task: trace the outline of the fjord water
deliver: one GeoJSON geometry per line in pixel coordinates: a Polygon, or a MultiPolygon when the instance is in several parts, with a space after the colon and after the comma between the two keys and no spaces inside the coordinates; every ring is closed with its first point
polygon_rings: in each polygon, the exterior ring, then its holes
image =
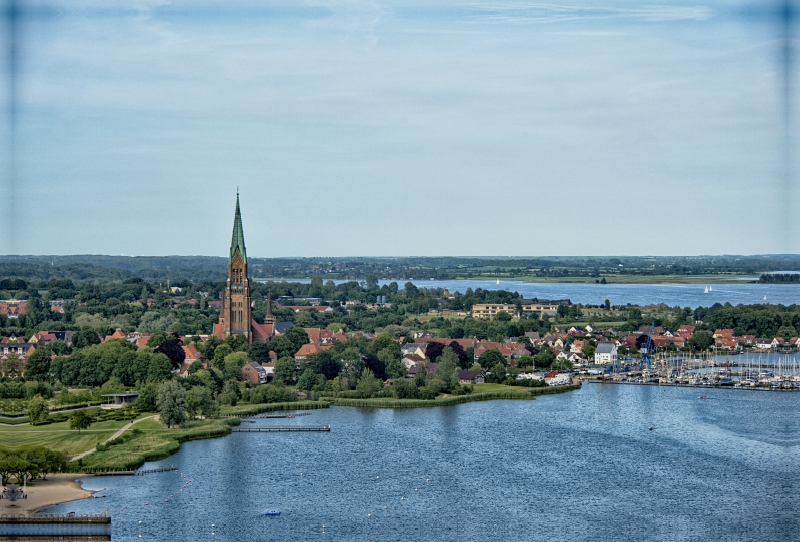
{"type": "MultiPolygon", "coordinates": [[[[541,283],[517,281],[505,281],[473,280],[443,280],[423,281],[413,280],[414,284],[419,287],[436,288],[447,288],[452,293],[459,292],[464,293],[467,288],[475,289],[516,291],[526,298],[551,299],[569,299],[574,303],[602,305],[607,298],[614,306],[629,303],[636,305],[644,305],[664,303],[671,307],[677,306],[695,308],[702,306],[709,307],[717,303],[729,303],[733,305],[766,303],[787,305],[800,304],[800,284],[784,284],[730,283],[711,284],[711,291],[707,293],[705,284],[607,284],[585,283],[541,283]]],[[[401,289],[405,281],[396,281],[401,289]]],[[[381,280],[380,284],[389,283],[381,280]]]]}
{"type": "Polygon", "coordinates": [[[93,499],[59,505],[47,511],[84,513],[111,510],[114,540],[180,540],[261,541],[439,540],[444,541],[528,540],[800,540],[800,524],[795,514],[800,507],[800,423],[796,414],[800,394],[708,389],[706,401],[698,399],[698,389],[617,384],[585,384],[580,391],[528,401],[492,401],[437,408],[398,410],[336,407],[289,420],[258,419],[256,424],[331,424],[331,433],[240,433],[217,439],[184,443],[179,453],[158,464],[176,464],[180,471],[133,477],[85,477],[84,487],[104,490],[93,499]],[[263,516],[267,509],[281,509],[280,517],[263,516]]]}

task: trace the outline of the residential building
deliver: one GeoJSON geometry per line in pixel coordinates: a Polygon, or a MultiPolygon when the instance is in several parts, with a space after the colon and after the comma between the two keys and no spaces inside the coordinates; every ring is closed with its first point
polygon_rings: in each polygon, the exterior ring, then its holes
{"type": "Polygon", "coordinates": [[[615,344],[610,342],[601,342],[596,346],[594,357],[595,364],[601,364],[606,365],[615,364],[617,361],[617,349],[615,344]]]}

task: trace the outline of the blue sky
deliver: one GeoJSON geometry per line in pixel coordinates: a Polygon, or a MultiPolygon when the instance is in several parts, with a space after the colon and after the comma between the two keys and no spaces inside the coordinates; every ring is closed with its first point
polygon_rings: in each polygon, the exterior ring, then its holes
{"type": "MultiPolygon", "coordinates": [[[[236,190],[239,186],[248,252],[255,256],[745,254],[799,252],[800,230],[795,219],[799,193],[783,186],[781,82],[778,23],[752,13],[745,2],[578,2],[563,4],[434,1],[418,2],[128,2],[77,1],[62,5],[26,2],[33,10],[22,20],[17,174],[14,214],[4,211],[0,254],[225,254],[229,244],[236,190]]],[[[5,178],[0,198],[10,201],[10,185],[5,178]]]]}

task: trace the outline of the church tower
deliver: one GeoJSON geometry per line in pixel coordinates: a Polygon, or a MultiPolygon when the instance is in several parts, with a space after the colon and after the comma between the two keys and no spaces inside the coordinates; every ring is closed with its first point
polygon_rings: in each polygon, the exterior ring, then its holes
{"type": "Polygon", "coordinates": [[[251,334],[251,296],[248,275],[247,260],[239,202],[239,196],[237,191],[237,196],[233,230],[228,267],[228,278],[222,301],[222,306],[219,321],[215,329],[222,338],[232,335],[244,334],[250,343],[254,340],[251,334]]]}

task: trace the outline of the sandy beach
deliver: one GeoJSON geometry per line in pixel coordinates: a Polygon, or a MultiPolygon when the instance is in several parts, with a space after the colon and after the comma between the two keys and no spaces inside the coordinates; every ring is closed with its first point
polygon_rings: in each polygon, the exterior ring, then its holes
{"type": "Polygon", "coordinates": [[[6,499],[0,499],[0,514],[20,514],[29,515],[38,509],[57,504],[91,497],[94,492],[82,489],[77,479],[86,477],[86,474],[55,474],[47,476],[47,480],[37,480],[35,485],[27,487],[26,492],[28,496],[27,499],[22,499],[12,502],[6,499]]]}

